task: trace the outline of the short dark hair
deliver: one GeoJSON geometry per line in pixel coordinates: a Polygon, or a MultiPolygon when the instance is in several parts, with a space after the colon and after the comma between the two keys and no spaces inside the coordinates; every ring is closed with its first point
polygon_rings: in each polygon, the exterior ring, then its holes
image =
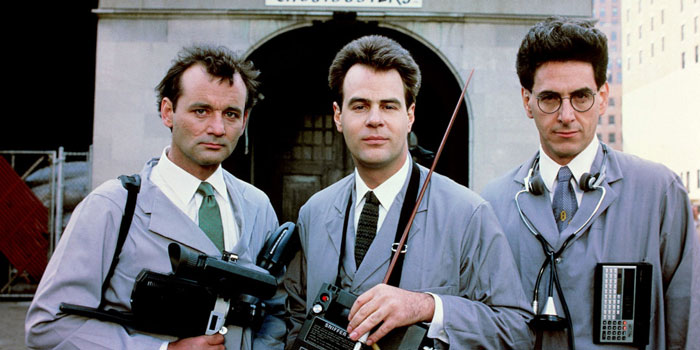
{"type": "Polygon", "coordinates": [[[421,81],[421,75],[420,70],[410,53],[394,40],[380,35],[369,35],[354,40],[344,46],[336,55],[330,67],[328,80],[330,88],[336,98],[342,102],[343,97],[342,90],[345,77],[348,70],[355,64],[363,64],[380,71],[397,70],[401,77],[403,82],[407,107],[414,103],[420,89],[421,81]]]}
{"type": "Polygon", "coordinates": [[[204,45],[194,45],[182,49],[165,76],[155,89],[158,95],[158,111],[164,97],[172,101],[174,110],[181,93],[181,77],[184,71],[196,64],[200,64],[206,69],[207,73],[222,80],[228,80],[232,85],[234,74],[239,73],[246,88],[246,98],[245,111],[250,110],[263,96],[257,91],[260,83],[256,80],[259,74],[252,62],[244,60],[224,46],[215,47],[204,45]]]}
{"type": "Polygon", "coordinates": [[[606,82],[606,77],[608,58],[607,38],[604,33],[594,27],[593,21],[561,17],[551,17],[532,27],[523,40],[519,49],[517,56],[516,68],[522,87],[531,91],[534,84],[534,76],[537,69],[546,62],[580,61],[592,64],[594,72],[594,78],[598,89],[606,82]]]}

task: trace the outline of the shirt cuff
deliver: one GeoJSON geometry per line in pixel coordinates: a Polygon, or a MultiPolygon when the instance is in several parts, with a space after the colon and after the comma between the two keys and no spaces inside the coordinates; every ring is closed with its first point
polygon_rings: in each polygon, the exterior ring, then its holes
{"type": "Polygon", "coordinates": [[[167,350],[168,348],[169,342],[165,341],[167,342],[165,342],[160,346],[159,350],[167,350]]]}
{"type": "Polygon", "coordinates": [[[433,339],[437,339],[447,344],[449,344],[447,335],[444,329],[443,318],[444,314],[442,300],[438,295],[431,293],[426,293],[433,296],[435,304],[433,317],[429,327],[427,336],[433,339]]]}

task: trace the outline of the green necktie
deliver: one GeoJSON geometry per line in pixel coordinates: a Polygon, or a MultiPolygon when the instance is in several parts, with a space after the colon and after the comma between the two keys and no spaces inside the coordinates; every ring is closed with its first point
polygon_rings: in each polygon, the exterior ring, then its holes
{"type": "Polygon", "coordinates": [[[207,235],[220,251],[223,251],[224,246],[223,237],[223,230],[221,216],[218,204],[215,198],[213,189],[210,183],[202,182],[196,191],[203,196],[201,205],[199,209],[199,226],[207,235]]]}

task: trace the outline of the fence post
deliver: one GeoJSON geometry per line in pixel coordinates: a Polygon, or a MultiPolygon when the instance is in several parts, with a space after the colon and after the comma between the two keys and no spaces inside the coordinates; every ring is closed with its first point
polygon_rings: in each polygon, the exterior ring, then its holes
{"type": "Polygon", "coordinates": [[[54,246],[58,244],[62,231],[63,202],[63,165],[65,158],[64,149],[61,145],[58,150],[58,154],[56,170],[57,170],[56,177],[56,192],[55,199],[56,197],[55,213],[56,211],[54,224],[55,238],[54,246]]]}

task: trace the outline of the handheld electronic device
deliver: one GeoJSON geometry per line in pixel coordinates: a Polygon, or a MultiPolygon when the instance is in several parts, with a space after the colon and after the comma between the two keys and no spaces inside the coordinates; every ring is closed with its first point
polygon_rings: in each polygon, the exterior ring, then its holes
{"type": "Polygon", "coordinates": [[[626,344],[642,346],[649,344],[649,336],[651,297],[652,265],[648,263],[600,263],[596,265],[595,276],[595,292],[593,342],[597,344],[626,344]]]}
{"type": "MultiPolygon", "coordinates": [[[[348,317],[351,307],[358,297],[332,284],[324,283],[309,312],[296,340],[293,345],[292,350],[352,350],[357,343],[349,338],[346,330],[348,325],[348,317]]],[[[428,326],[422,323],[395,329],[379,340],[378,345],[381,350],[426,350],[433,349],[433,341],[427,336],[428,326]]],[[[363,346],[363,350],[370,347],[363,346]]]]}

